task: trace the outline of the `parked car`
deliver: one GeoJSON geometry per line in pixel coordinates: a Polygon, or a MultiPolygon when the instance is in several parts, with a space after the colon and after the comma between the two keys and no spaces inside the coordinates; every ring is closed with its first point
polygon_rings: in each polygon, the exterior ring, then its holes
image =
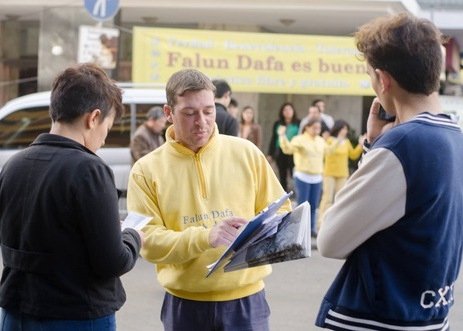
{"type": "MultiPolygon", "coordinates": [[[[126,216],[126,195],[128,178],[131,167],[131,158],[129,146],[131,136],[135,130],[146,118],[146,114],[150,107],[164,105],[166,101],[164,89],[146,88],[135,88],[123,87],[123,102],[126,108],[125,115],[119,120],[115,122],[105,142],[104,147],[100,148],[97,153],[114,171],[116,186],[122,193],[119,205],[121,217],[126,216]]],[[[15,153],[31,144],[39,134],[50,131],[51,121],[49,114],[50,96],[50,91],[35,93],[13,99],[0,108],[0,170],[8,159],[15,153]]]]}

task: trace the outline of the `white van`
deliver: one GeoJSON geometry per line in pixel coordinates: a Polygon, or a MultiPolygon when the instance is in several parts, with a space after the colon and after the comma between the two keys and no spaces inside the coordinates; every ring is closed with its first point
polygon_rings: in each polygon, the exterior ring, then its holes
{"type": "MultiPolygon", "coordinates": [[[[126,195],[128,179],[131,166],[131,158],[129,146],[131,136],[135,130],[146,118],[147,111],[154,106],[163,106],[166,102],[165,89],[143,88],[123,88],[123,103],[126,108],[125,115],[119,120],[115,122],[106,139],[104,147],[100,148],[97,153],[114,171],[116,187],[123,192],[119,203],[121,218],[126,215],[126,195]]],[[[40,133],[50,132],[51,120],[49,115],[50,91],[35,93],[14,99],[6,103],[0,110],[0,170],[8,159],[15,153],[31,144],[40,133]]]]}

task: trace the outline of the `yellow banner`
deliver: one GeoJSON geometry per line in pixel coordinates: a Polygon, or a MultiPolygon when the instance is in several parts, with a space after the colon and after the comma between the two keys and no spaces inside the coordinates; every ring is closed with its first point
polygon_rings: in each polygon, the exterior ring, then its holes
{"type": "Polygon", "coordinates": [[[197,30],[135,27],[133,38],[133,70],[132,75],[134,83],[158,83],[165,84],[172,74],[181,69],[191,67],[199,69],[212,79],[226,79],[234,92],[342,95],[375,95],[366,72],[366,63],[358,59],[358,54],[352,37],[317,36],[197,30]]]}

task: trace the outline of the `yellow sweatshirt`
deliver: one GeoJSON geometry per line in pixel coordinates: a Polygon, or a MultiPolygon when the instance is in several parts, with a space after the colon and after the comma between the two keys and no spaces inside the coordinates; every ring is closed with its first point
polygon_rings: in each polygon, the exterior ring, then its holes
{"type": "Polygon", "coordinates": [[[330,146],[337,143],[337,148],[331,154],[327,154],[325,157],[324,171],[323,174],[325,176],[341,178],[346,178],[349,176],[348,163],[349,158],[353,160],[359,158],[362,152],[362,147],[360,144],[354,149],[351,143],[348,139],[344,139],[342,143],[338,144],[337,140],[331,137],[327,139],[327,144],[330,146]]]}
{"type": "Polygon", "coordinates": [[[323,138],[318,135],[314,137],[305,132],[297,136],[295,136],[290,142],[286,137],[280,136],[280,147],[285,154],[294,154],[294,159],[295,169],[304,173],[315,175],[321,175],[323,171],[323,163],[324,155],[332,152],[337,146],[337,140],[332,146],[328,146],[323,138]]]}
{"type": "MultiPolygon", "coordinates": [[[[166,143],[136,162],[131,171],[129,180],[127,202],[129,211],[152,216],[152,220],[143,230],[147,236],[141,255],[148,261],[156,264],[158,279],[162,286],[170,293],[181,298],[202,301],[224,301],[244,297],[258,292],[264,287],[263,278],[272,272],[270,265],[225,273],[220,269],[207,278],[207,266],[217,260],[227,247],[212,248],[209,242],[209,234],[212,227],[226,217],[233,216],[250,219],[272,202],[281,196],[284,192],[277,178],[262,152],[251,142],[240,138],[224,135],[219,135],[217,129],[207,144],[196,153],[185,147],[175,140],[173,126],[166,131],[166,143]]],[[[289,199],[280,212],[292,210],[289,199]]]]}

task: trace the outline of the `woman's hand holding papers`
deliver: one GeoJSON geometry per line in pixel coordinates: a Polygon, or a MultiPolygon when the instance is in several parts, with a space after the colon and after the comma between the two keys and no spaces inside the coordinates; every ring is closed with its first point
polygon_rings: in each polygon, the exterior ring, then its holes
{"type": "Polygon", "coordinates": [[[141,246],[143,247],[146,241],[146,237],[145,233],[140,230],[138,230],[136,229],[137,232],[140,237],[141,241],[141,246]]]}

